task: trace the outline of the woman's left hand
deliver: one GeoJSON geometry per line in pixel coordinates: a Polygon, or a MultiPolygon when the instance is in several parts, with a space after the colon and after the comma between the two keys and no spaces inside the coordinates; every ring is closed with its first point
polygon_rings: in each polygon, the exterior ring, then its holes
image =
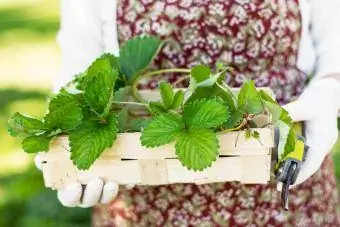
{"type": "MultiPolygon", "coordinates": [[[[305,127],[306,145],[309,146],[305,160],[302,165],[297,179],[293,187],[304,182],[316,172],[321,166],[325,157],[332,149],[338,138],[337,118],[340,101],[340,83],[335,77],[329,77],[313,81],[304,91],[297,101],[287,104],[284,108],[288,111],[294,122],[305,121],[305,127]]],[[[281,185],[278,185],[278,190],[281,190],[281,185]]]]}

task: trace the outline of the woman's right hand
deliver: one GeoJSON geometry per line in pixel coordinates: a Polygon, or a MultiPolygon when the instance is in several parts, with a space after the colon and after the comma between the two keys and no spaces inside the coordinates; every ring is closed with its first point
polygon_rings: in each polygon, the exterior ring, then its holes
{"type": "MultiPolygon", "coordinates": [[[[63,206],[70,207],[81,207],[85,208],[94,206],[98,204],[107,204],[114,200],[118,194],[119,186],[117,183],[111,182],[105,182],[99,178],[93,178],[87,185],[83,185],[78,182],[75,182],[68,185],[63,189],[57,191],[59,201],[63,206]]],[[[37,168],[40,170],[42,169],[42,164],[41,159],[39,154],[37,154],[34,161],[37,168]]],[[[132,189],[132,186],[128,187],[132,189]]]]}

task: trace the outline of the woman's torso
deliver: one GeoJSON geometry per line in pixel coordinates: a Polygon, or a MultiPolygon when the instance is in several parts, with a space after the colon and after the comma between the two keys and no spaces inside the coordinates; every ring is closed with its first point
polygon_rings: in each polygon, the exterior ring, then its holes
{"type": "MultiPolygon", "coordinates": [[[[243,0],[217,0],[213,1],[201,0],[170,0],[164,1],[144,0],[140,1],[130,0],[123,0],[118,2],[118,37],[120,44],[132,37],[143,34],[156,35],[168,40],[155,63],[155,67],[190,67],[196,64],[206,64],[213,67],[216,61],[221,61],[229,65],[234,69],[234,73],[227,75],[226,80],[230,86],[240,86],[246,79],[253,79],[258,86],[267,86],[273,88],[279,101],[288,102],[294,96],[301,92],[304,83],[305,75],[298,70],[296,65],[301,31],[301,18],[299,9],[298,0],[259,0],[255,1],[243,0]]],[[[144,85],[145,88],[156,88],[160,77],[144,85]]],[[[171,82],[175,81],[177,74],[166,78],[171,82]]]]}
{"type": "MultiPolygon", "coordinates": [[[[240,86],[245,79],[253,79],[258,86],[267,86],[272,88],[281,104],[288,102],[303,90],[305,75],[298,70],[296,66],[301,30],[301,18],[299,10],[298,0],[164,0],[119,0],[117,17],[119,41],[121,43],[134,36],[144,34],[157,35],[169,40],[154,63],[154,67],[190,67],[196,64],[206,64],[213,67],[217,60],[223,61],[234,68],[234,72],[227,75],[226,82],[232,86],[240,86]]],[[[182,184],[154,187],[136,187],[132,190],[122,191],[116,200],[108,206],[97,207],[94,216],[94,226],[124,225],[139,226],[248,226],[286,225],[315,226],[337,223],[334,207],[328,205],[336,203],[335,184],[331,159],[327,158],[322,168],[312,178],[292,192],[293,203],[290,212],[283,212],[275,184],[246,186],[235,182],[202,185],[182,184]],[[316,197],[322,194],[324,201],[315,201],[316,197]],[[322,180],[328,184],[321,184],[322,180]],[[327,214],[327,219],[323,218],[327,214]]],[[[156,88],[160,79],[175,82],[180,75],[167,75],[141,84],[142,88],[156,88]]]]}

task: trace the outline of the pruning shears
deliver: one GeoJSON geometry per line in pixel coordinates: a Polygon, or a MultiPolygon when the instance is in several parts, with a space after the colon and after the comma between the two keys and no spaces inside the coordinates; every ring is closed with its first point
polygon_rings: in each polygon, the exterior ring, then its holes
{"type": "MultiPolygon", "coordinates": [[[[288,205],[289,187],[294,184],[300,171],[303,162],[306,155],[307,150],[307,146],[305,144],[305,140],[303,136],[298,131],[300,130],[295,130],[298,135],[296,141],[295,149],[286,156],[282,160],[278,160],[277,166],[275,168],[275,173],[277,181],[282,182],[281,197],[282,205],[286,211],[288,209],[288,205]]],[[[302,127],[297,127],[303,132],[304,127],[302,123],[302,127]]]]}

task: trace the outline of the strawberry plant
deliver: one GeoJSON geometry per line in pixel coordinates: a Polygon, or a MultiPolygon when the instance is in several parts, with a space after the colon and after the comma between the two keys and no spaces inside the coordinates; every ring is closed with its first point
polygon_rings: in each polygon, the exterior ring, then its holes
{"type": "Polygon", "coordinates": [[[219,153],[218,135],[234,131],[244,131],[246,138],[253,137],[260,140],[261,135],[252,128],[269,126],[255,124],[254,117],[266,112],[271,114],[271,123],[279,128],[280,134],[280,140],[278,148],[280,154],[288,154],[295,145],[295,135],[292,129],[292,122],[286,111],[264,91],[256,89],[254,82],[250,80],[245,82],[236,96],[223,80],[229,68],[220,63],[213,69],[203,65],[198,65],[189,69],[173,68],[152,70],[148,67],[164,43],[158,37],[137,37],[128,41],[121,47],[119,57],[108,54],[104,54],[94,61],[85,72],[79,74],[56,94],[50,100],[47,114],[39,119],[16,112],[9,120],[9,131],[12,136],[23,137],[22,146],[25,152],[30,153],[48,151],[51,141],[61,136],[68,136],[72,162],[80,169],[89,169],[106,148],[111,147],[115,141],[118,133],[141,132],[140,140],[143,146],[151,148],[173,143],[178,157],[183,166],[191,170],[200,171],[212,165],[219,153]],[[172,85],[166,82],[159,82],[160,101],[145,101],[137,88],[138,82],[143,78],[149,78],[153,76],[167,73],[181,73],[190,81],[188,88],[180,90],[173,89],[172,85]],[[144,115],[136,114],[136,107],[145,109],[149,114],[144,115]]]}

